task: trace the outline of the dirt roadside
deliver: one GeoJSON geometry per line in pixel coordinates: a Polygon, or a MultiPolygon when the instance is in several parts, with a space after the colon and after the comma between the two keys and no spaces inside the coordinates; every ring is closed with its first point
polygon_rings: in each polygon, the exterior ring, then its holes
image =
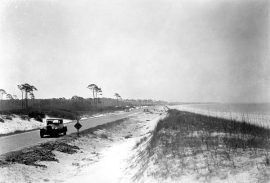
{"type": "Polygon", "coordinates": [[[150,110],[120,120],[83,131],[78,138],[75,133],[55,141],[37,145],[20,151],[9,153],[1,157],[0,168],[1,173],[0,178],[0,182],[64,182],[69,181],[73,182],[78,180],[82,181],[96,180],[93,182],[120,182],[128,177],[125,173],[126,162],[125,160],[134,153],[132,152],[137,143],[143,138],[150,135],[158,120],[166,114],[166,109],[162,107],[160,108],[155,107],[150,110]],[[101,176],[106,167],[114,167],[115,163],[119,165],[111,174],[109,172],[108,177],[101,176]],[[118,152],[120,148],[122,152],[118,152]]]}

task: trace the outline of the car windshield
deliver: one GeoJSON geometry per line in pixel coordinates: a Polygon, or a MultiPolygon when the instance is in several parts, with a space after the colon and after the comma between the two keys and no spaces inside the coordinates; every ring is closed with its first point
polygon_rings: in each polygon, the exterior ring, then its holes
{"type": "Polygon", "coordinates": [[[47,123],[48,125],[51,124],[59,124],[63,121],[59,120],[51,120],[49,121],[48,119],[47,123]]]}

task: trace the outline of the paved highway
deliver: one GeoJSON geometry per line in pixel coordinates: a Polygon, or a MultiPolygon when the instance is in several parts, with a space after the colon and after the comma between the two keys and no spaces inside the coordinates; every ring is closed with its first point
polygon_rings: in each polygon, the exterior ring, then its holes
{"type": "MultiPolygon", "coordinates": [[[[9,152],[14,151],[30,146],[52,140],[56,139],[54,138],[40,138],[39,130],[34,130],[36,131],[31,131],[23,133],[11,135],[9,136],[0,137],[0,155],[9,152]]],[[[106,116],[104,116],[82,120],[80,122],[82,125],[82,129],[81,127],[80,131],[97,126],[103,124],[115,121],[116,120],[122,119],[140,112],[141,111],[143,111],[139,109],[138,110],[134,110],[130,112],[123,112],[110,114],[106,116]]],[[[74,122],[66,124],[69,131],[66,133],[69,134],[73,133],[77,131],[74,127],[75,122],[74,122]]]]}

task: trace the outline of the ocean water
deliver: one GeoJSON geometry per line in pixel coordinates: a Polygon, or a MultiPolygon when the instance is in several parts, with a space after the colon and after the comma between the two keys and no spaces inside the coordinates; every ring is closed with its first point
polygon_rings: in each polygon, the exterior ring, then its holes
{"type": "Polygon", "coordinates": [[[172,106],[170,106],[170,108],[201,114],[210,116],[219,117],[227,119],[233,119],[239,121],[244,121],[261,126],[268,128],[270,128],[270,103],[244,103],[246,104],[238,103],[231,104],[225,103],[213,103],[211,104],[187,104],[172,106]]]}
{"type": "Polygon", "coordinates": [[[258,103],[254,104],[250,103],[244,103],[246,104],[238,103],[231,104],[225,103],[216,103],[212,104],[187,104],[183,106],[196,109],[202,109],[211,111],[228,112],[249,113],[247,114],[269,114],[270,116],[270,103],[258,103]]]}

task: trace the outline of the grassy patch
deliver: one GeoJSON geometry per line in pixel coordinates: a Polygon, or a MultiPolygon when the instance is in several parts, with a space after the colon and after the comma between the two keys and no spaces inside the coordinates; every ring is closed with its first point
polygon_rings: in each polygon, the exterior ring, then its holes
{"type": "Polygon", "coordinates": [[[80,147],[70,145],[64,142],[60,141],[56,141],[54,142],[50,142],[42,144],[29,148],[7,154],[5,158],[5,161],[2,161],[2,164],[9,163],[17,163],[36,166],[46,167],[45,165],[41,165],[36,162],[41,161],[59,161],[55,158],[55,154],[51,151],[59,151],[65,153],[71,154],[76,153],[79,148],[80,147]]]}

